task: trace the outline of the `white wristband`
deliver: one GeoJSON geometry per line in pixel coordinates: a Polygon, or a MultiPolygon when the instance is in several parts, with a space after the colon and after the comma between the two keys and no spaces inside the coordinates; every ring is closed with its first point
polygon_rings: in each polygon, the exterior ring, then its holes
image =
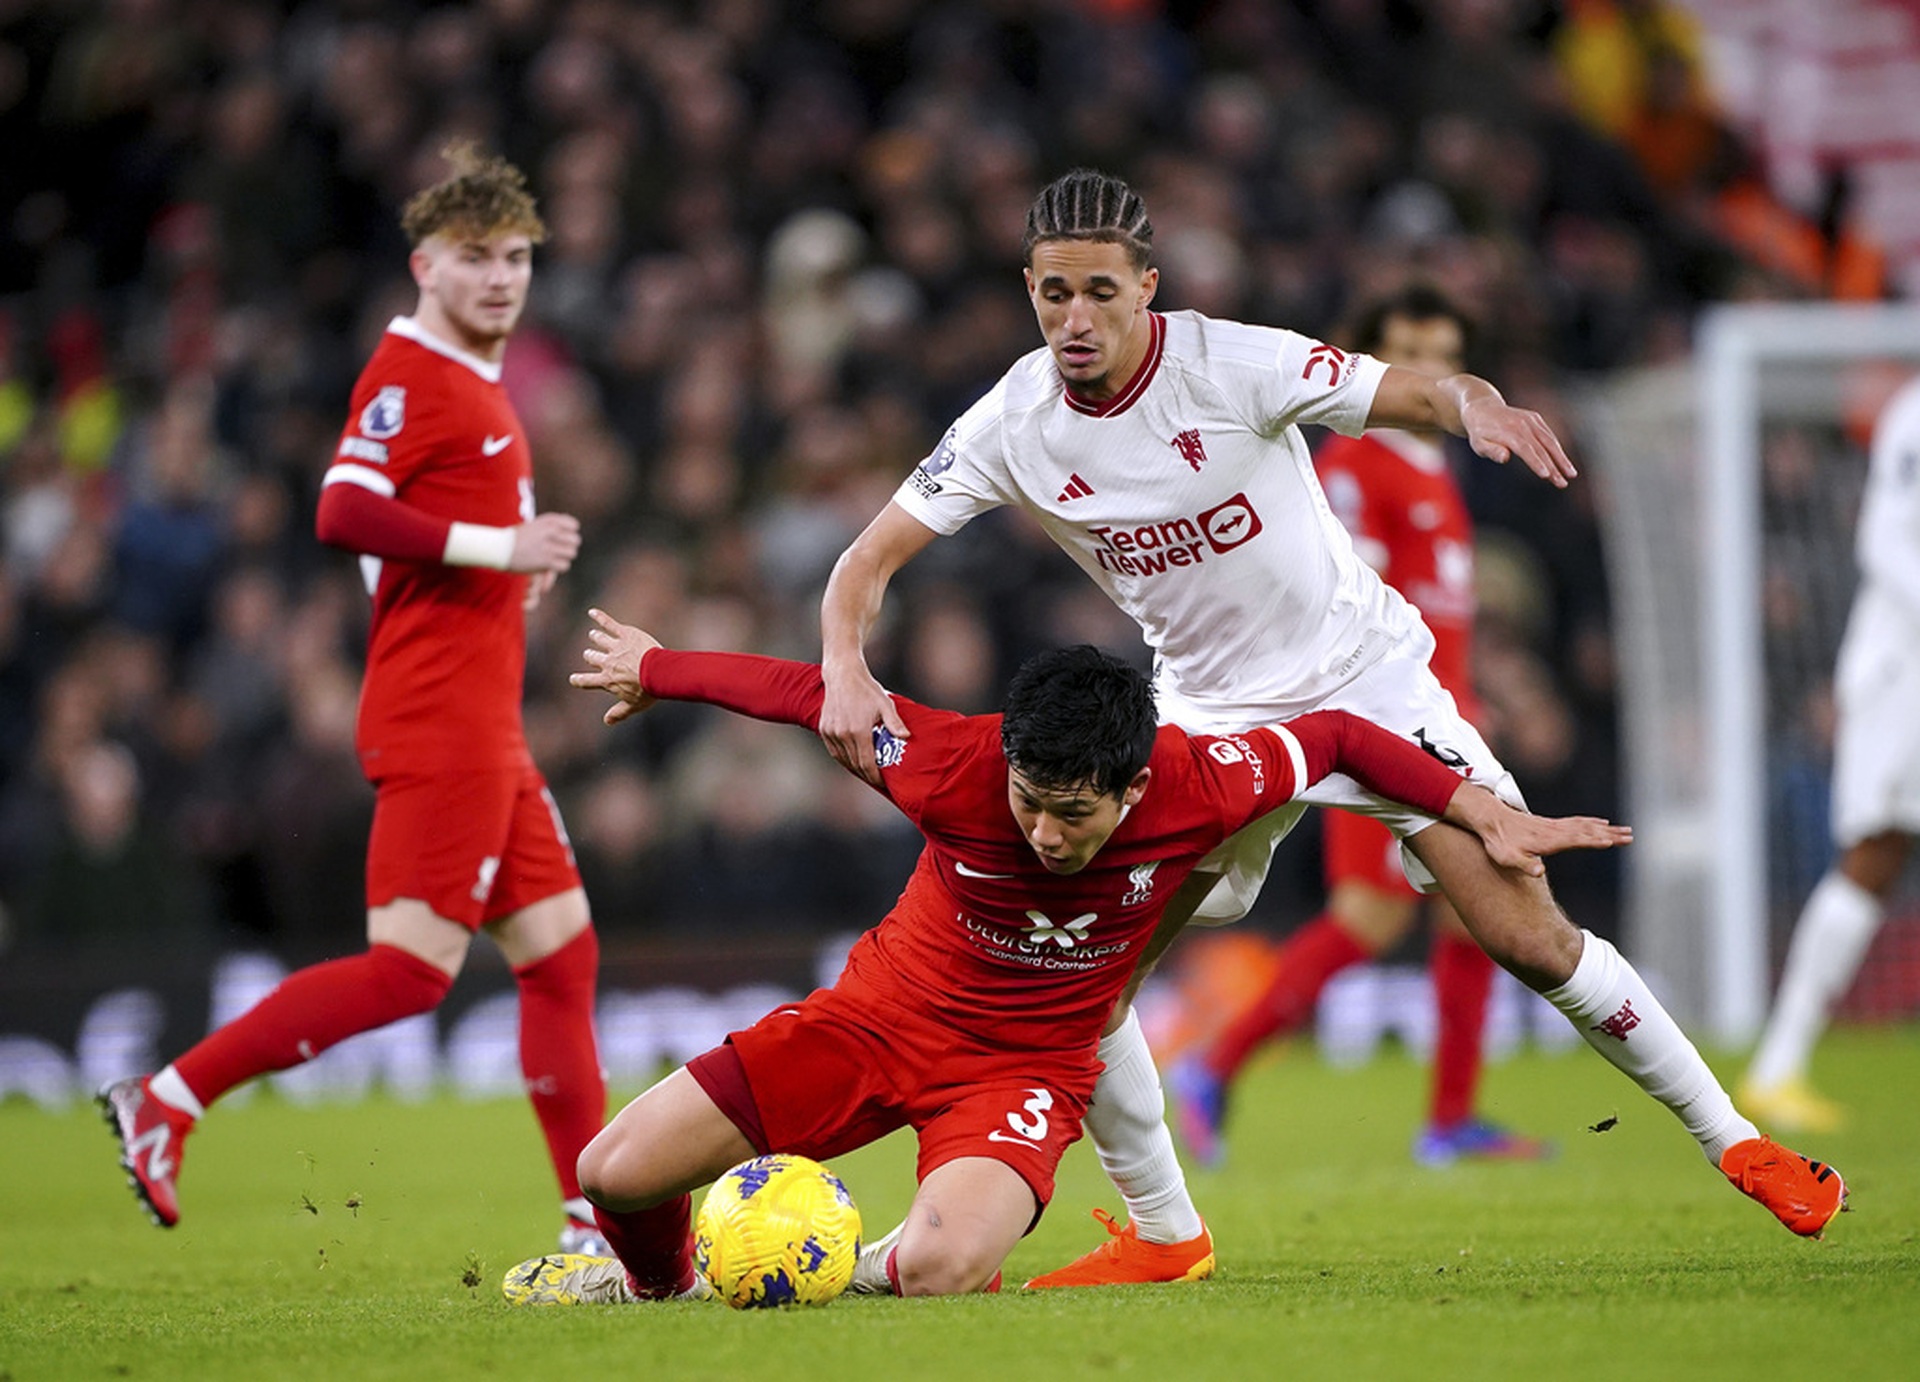
{"type": "Polygon", "coordinates": [[[509,569],[513,553],[515,529],[510,527],[496,527],[455,521],[450,524],[442,559],[444,564],[452,566],[479,567],[501,570],[509,569]]]}

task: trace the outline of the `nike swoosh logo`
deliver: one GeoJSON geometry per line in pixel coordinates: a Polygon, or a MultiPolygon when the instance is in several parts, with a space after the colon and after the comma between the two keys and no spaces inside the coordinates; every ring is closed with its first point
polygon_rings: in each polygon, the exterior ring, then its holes
{"type": "Polygon", "coordinates": [[[1031,1150],[1039,1150],[1041,1144],[1033,1140],[1008,1134],[997,1129],[993,1129],[987,1135],[987,1140],[1006,1143],[1027,1148],[1031,1150]]]}
{"type": "Polygon", "coordinates": [[[497,455],[510,445],[513,439],[513,433],[497,438],[489,435],[483,440],[482,449],[484,455],[490,457],[497,455]]]}
{"type": "Polygon", "coordinates": [[[962,861],[955,860],[955,871],[966,877],[981,879],[1006,879],[1013,878],[1015,874],[1003,874],[982,872],[972,868],[962,861]]]}

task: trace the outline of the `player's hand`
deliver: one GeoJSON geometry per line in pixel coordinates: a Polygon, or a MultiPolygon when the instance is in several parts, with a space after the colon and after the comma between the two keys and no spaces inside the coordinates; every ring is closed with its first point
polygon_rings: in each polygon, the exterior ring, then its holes
{"type": "Polygon", "coordinates": [[[557,581],[558,573],[552,570],[535,572],[530,576],[523,602],[523,610],[530,612],[537,608],[545,594],[553,588],[557,581]]]}
{"type": "Polygon", "coordinates": [[[583,657],[593,670],[571,673],[570,684],[581,689],[606,691],[617,699],[602,718],[606,724],[613,725],[652,706],[657,699],[642,689],[639,677],[640,663],[647,652],[663,645],[650,634],[636,627],[625,625],[595,607],[589,610],[590,617],[600,626],[587,634],[592,646],[583,651],[583,657]]]}
{"type": "Polygon", "coordinates": [[[1629,844],[1634,836],[1631,828],[1594,817],[1544,817],[1517,810],[1486,789],[1470,783],[1463,783],[1449,805],[1445,818],[1475,832],[1494,863],[1536,877],[1545,875],[1543,856],[1574,849],[1606,849],[1629,844]]]}
{"type": "Polygon", "coordinates": [[[579,520],[569,514],[551,512],[540,514],[514,528],[513,552],[507,569],[516,572],[541,572],[562,573],[570,568],[580,549],[581,541],[579,520]]]}
{"type": "Polygon", "coordinates": [[[873,744],[875,726],[884,726],[894,737],[905,740],[911,735],[891,697],[862,663],[858,668],[829,674],[823,665],[824,697],[817,730],[832,758],[876,788],[882,783],[873,744]]]}
{"type": "Polygon", "coordinates": [[[1550,427],[1539,413],[1510,406],[1497,396],[1471,398],[1460,407],[1460,419],[1467,440],[1477,454],[1502,464],[1516,455],[1535,473],[1561,489],[1578,473],[1550,427]]]}

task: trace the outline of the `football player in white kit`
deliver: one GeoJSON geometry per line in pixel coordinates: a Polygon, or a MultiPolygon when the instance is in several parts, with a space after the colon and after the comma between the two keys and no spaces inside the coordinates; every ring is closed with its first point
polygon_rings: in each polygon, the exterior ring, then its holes
{"type": "MultiPolygon", "coordinates": [[[[1515,456],[1559,487],[1575,472],[1540,416],[1508,406],[1491,383],[1464,373],[1437,380],[1286,331],[1150,309],[1159,274],[1150,264],[1153,230],[1139,194],[1114,176],[1080,168],[1048,185],[1028,212],[1025,280],[1046,344],[1023,358],[957,422],[838,561],[823,600],[824,740],[841,763],[873,780],[875,730],[906,731],[862,651],[893,573],[934,540],[998,505],[1022,506],[1140,628],[1154,652],[1158,714],[1192,732],[1228,733],[1320,708],[1342,708],[1402,733],[1518,805],[1515,784],[1428,668],[1431,637],[1414,609],[1359,559],[1321,491],[1298,423],[1319,423],[1353,436],[1369,426],[1448,430],[1496,462],[1515,456]]],[[[1377,816],[1401,838],[1409,879],[1443,890],[1484,950],[1563,1012],[1592,1046],[1679,1117],[1713,1164],[1797,1233],[1816,1236],[1846,1201],[1840,1176],[1760,1136],[1631,966],[1608,941],[1572,926],[1541,879],[1492,867],[1471,837],[1330,777],[1303,800],[1377,816]]],[[[1085,1124],[1130,1216],[1087,1256],[1028,1285],[1080,1285],[1197,1279],[1213,1271],[1212,1241],[1187,1191],[1164,1118],[1164,1095],[1137,1020],[1123,1000],[1099,1049],[1105,1067],[1085,1124]]],[[[1220,846],[1167,908],[1161,946],[1190,915],[1221,922],[1245,915],[1300,805],[1276,811],[1220,846]]]]}
{"type": "Polygon", "coordinates": [[[1836,666],[1837,723],[1832,792],[1832,829],[1840,856],[1816,886],[1798,919],[1774,1007],[1740,1091],[1742,1105],[1787,1130],[1829,1131],[1842,1122],[1842,1110],[1807,1084],[1807,1065],[1834,1003],[1846,992],[1879,925],[1920,830],[1920,377],[1896,393],[1876,423],[1856,542],[1861,577],[1836,666]]]}

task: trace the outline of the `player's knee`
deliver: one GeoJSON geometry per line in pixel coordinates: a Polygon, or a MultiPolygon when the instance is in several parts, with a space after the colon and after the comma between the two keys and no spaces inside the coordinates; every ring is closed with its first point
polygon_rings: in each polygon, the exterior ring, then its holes
{"type": "Polygon", "coordinates": [[[1580,960],[1582,949],[1582,934],[1557,907],[1550,905],[1546,912],[1524,926],[1505,928],[1487,937],[1474,935],[1491,958],[1535,992],[1546,992],[1562,985],[1571,977],[1580,960]]]}
{"type": "Polygon", "coordinates": [[[1398,945],[1412,931],[1418,916],[1417,902],[1412,898],[1389,892],[1361,880],[1347,880],[1335,885],[1329,901],[1329,910],[1336,925],[1356,943],[1375,956],[1398,945]]]}
{"type": "Polygon", "coordinates": [[[979,1250],[944,1240],[933,1245],[909,1248],[905,1243],[895,1254],[895,1266],[901,1296],[929,1296],[971,1293],[984,1289],[999,1268],[1000,1263],[979,1250]]]}
{"type": "Polygon", "coordinates": [[[374,968],[375,980],[382,988],[395,1017],[415,1015],[433,1010],[445,997],[453,984],[453,976],[427,960],[399,947],[386,944],[373,944],[368,951],[369,959],[374,968]]]}
{"type": "Polygon", "coordinates": [[[576,1169],[583,1195],[596,1206],[611,1210],[620,1211],[632,1208],[624,1191],[626,1178],[622,1173],[622,1139],[614,1126],[607,1126],[583,1149],[577,1160],[576,1169]]]}
{"type": "Polygon", "coordinates": [[[650,1174],[652,1160],[644,1141],[616,1122],[602,1129],[581,1153],[575,1164],[584,1197],[598,1207],[616,1212],[629,1212],[652,1208],[670,1198],[677,1190],[661,1190],[658,1174],[650,1174]]]}

